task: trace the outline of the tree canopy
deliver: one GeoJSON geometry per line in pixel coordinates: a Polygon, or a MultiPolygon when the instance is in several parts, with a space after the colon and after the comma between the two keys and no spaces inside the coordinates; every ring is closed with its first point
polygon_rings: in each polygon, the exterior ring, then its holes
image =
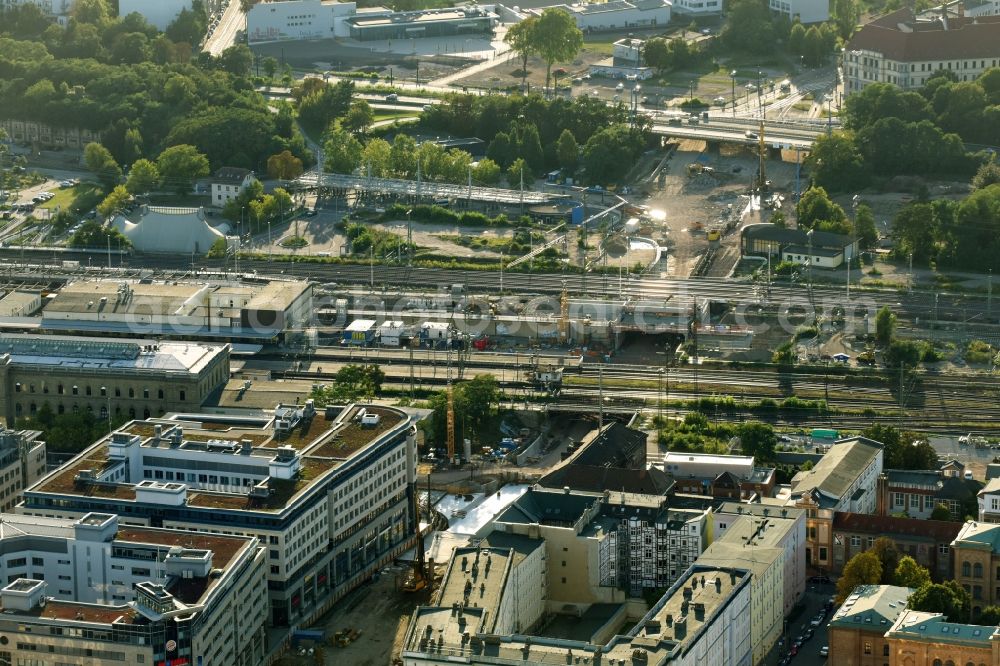
{"type": "Polygon", "coordinates": [[[880,583],[882,578],[882,564],[877,554],[869,550],[854,555],[845,565],[841,576],[837,582],[837,603],[842,603],[859,585],[875,585],[880,583]]]}
{"type": "Polygon", "coordinates": [[[583,35],[572,16],[565,9],[557,7],[550,7],[543,10],[534,29],[530,31],[531,38],[534,43],[534,50],[547,64],[545,89],[549,89],[552,65],[556,62],[569,61],[576,57],[583,45],[583,35]]]}
{"type": "Polygon", "coordinates": [[[948,580],[941,583],[933,583],[925,585],[909,596],[908,606],[911,610],[942,613],[950,622],[970,623],[971,597],[956,580],[948,580]]]}
{"type": "Polygon", "coordinates": [[[902,557],[899,561],[894,573],[894,584],[899,586],[912,588],[916,590],[931,583],[930,573],[927,568],[920,565],[911,557],[907,555],[902,557]]]}

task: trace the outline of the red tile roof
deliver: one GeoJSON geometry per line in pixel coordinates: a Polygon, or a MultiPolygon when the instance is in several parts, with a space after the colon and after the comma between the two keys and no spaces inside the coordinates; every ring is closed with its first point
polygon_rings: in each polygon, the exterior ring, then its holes
{"type": "Polygon", "coordinates": [[[863,50],[876,52],[891,60],[902,62],[913,62],[992,58],[1000,56],[1000,16],[964,17],[949,17],[947,31],[941,21],[916,21],[909,9],[901,9],[865,25],[851,38],[846,47],[846,51],[863,50]]]}

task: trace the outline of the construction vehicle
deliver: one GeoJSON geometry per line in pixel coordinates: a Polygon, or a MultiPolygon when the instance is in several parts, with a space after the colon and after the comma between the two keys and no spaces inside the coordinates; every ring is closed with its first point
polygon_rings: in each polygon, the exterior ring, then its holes
{"type": "Polygon", "coordinates": [[[857,361],[859,364],[870,365],[874,365],[876,361],[875,356],[874,348],[870,345],[866,347],[865,351],[860,353],[857,357],[857,361]]]}
{"type": "Polygon", "coordinates": [[[701,163],[691,163],[687,165],[687,171],[689,176],[693,176],[701,174],[714,174],[715,170],[714,168],[700,164],[701,163]]]}
{"type": "MultiPolygon", "coordinates": [[[[433,559],[428,568],[425,564],[424,534],[420,527],[420,516],[419,495],[414,487],[413,498],[414,517],[416,515],[417,531],[417,538],[415,548],[416,552],[410,577],[403,583],[403,592],[417,592],[427,587],[430,577],[427,572],[433,573],[433,559]]],[[[431,516],[430,497],[428,492],[428,529],[432,521],[431,516]]]]}

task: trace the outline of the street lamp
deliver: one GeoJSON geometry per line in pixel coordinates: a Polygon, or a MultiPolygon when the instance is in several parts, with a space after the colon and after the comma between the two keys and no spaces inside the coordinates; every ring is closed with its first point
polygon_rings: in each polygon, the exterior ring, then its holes
{"type": "Polygon", "coordinates": [[[809,273],[808,274],[808,290],[811,295],[812,292],[812,279],[813,253],[812,249],[813,245],[814,229],[810,229],[807,233],[809,255],[808,260],[809,273]]]}
{"type": "Polygon", "coordinates": [[[737,72],[735,69],[730,72],[730,74],[732,85],[732,108],[733,118],[736,114],[736,104],[735,81],[737,72]]]}

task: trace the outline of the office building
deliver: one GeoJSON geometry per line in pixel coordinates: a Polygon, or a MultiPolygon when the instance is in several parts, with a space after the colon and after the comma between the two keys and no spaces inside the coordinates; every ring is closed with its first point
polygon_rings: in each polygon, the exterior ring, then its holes
{"type": "Polygon", "coordinates": [[[256,539],[121,525],[115,515],[90,513],[74,520],[5,514],[0,517],[0,574],[7,583],[0,592],[4,620],[0,626],[0,662],[8,664],[193,664],[239,666],[263,665],[266,653],[265,626],[268,611],[265,575],[266,552],[256,539]]]}
{"type": "Polygon", "coordinates": [[[412,485],[415,479],[415,426],[411,416],[393,408],[352,405],[317,411],[309,400],[301,406],[281,406],[265,417],[183,414],[183,420],[154,419],[132,422],[103,438],[26,491],[17,513],[48,517],[77,517],[92,512],[118,514],[122,524],[180,529],[192,532],[252,536],[265,545],[272,625],[305,625],[412,544],[415,527],[412,485]]]}
{"type": "Polygon", "coordinates": [[[101,419],[107,419],[109,415],[147,418],[171,411],[188,411],[197,408],[209,395],[229,379],[230,346],[222,342],[212,344],[121,340],[50,335],[2,334],[0,338],[0,404],[8,424],[13,424],[17,418],[35,416],[45,405],[55,414],[79,410],[87,411],[101,419]]]}
{"type": "Polygon", "coordinates": [[[785,15],[790,20],[804,24],[821,23],[826,21],[830,18],[829,0],[769,0],[769,7],[772,12],[785,15]]]}
{"type": "Polygon", "coordinates": [[[672,476],[675,482],[674,491],[706,495],[721,499],[741,500],[756,497],[770,497],[773,493],[776,477],[774,468],[756,466],[753,456],[722,455],[679,452],[669,452],[664,455],[661,465],[664,472],[672,476]]]}
{"type": "Polygon", "coordinates": [[[890,539],[901,554],[909,555],[919,564],[927,568],[934,580],[939,581],[950,579],[953,571],[951,545],[963,527],[959,522],[847,513],[836,513],[831,525],[833,560],[828,572],[839,575],[848,561],[855,555],[871,548],[877,538],[884,537],[890,539]]]}

